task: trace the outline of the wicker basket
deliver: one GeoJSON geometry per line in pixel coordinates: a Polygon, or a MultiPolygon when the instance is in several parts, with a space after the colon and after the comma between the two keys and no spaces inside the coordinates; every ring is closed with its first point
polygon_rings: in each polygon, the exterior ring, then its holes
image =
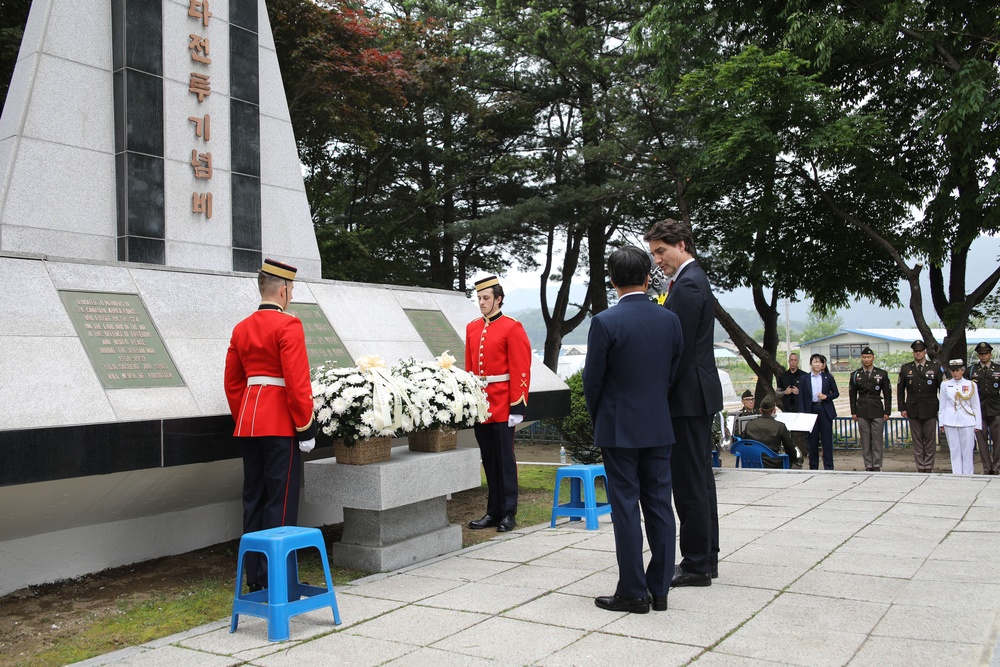
{"type": "Polygon", "coordinates": [[[414,431],[408,434],[409,450],[417,452],[441,452],[451,450],[457,448],[457,429],[441,427],[432,429],[414,431]]]}
{"type": "Polygon", "coordinates": [[[391,436],[382,436],[358,440],[350,447],[345,446],[343,439],[339,438],[333,441],[334,453],[337,463],[353,465],[363,465],[387,461],[390,459],[391,449],[391,436]]]}

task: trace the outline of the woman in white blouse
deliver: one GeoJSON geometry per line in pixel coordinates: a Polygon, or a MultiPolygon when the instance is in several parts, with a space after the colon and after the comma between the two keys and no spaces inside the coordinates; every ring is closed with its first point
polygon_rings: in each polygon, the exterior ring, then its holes
{"type": "Polygon", "coordinates": [[[945,432],[951,455],[952,474],[965,474],[970,475],[974,473],[973,451],[975,440],[975,432],[979,430],[982,423],[981,408],[976,383],[970,380],[964,379],[965,361],[960,359],[954,359],[949,362],[949,368],[952,377],[941,384],[939,398],[939,424],[945,432]]]}

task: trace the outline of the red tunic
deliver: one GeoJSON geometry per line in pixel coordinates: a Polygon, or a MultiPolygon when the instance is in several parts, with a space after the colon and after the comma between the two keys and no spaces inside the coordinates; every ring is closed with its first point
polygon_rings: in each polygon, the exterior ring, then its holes
{"type": "Polygon", "coordinates": [[[484,423],[506,423],[510,414],[524,414],[527,406],[530,380],[530,370],[532,354],[530,343],[522,325],[517,321],[498,312],[488,320],[485,316],[468,323],[466,331],[466,350],[465,367],[468,372],[480,377],[510,375],[509,381],[490,382],[487,386],[487,394],[491,415],[484,423]]]}
{"type": "Polygon", "coordinates": [[[291,436],[309,430],[313,423],[313,402],[311,388],[310,370],[301,320],[265,303],[264,308],[253,313],[234,328],[227,354],[225,373],[225,389],[232,416],[236,422],[235,437],[276,436],[291,436]],[[267,385],[247,386],[247,379],[254,376],[262,376],[285,379],[285,386],[267,385]]]}

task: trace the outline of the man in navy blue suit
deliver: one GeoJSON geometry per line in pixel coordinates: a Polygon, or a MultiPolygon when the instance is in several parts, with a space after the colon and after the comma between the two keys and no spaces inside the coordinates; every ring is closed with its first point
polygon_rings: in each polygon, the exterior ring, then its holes
{"type": "Polygon", "coordinates": [[[680,521],[680,545],[682,560],[675,570],[671,586],[710,586],[712,578],[718,577],[719,529],[716,488],[711,458],[713,418],[723,407],[722,388],[714,358],[714,326],[716,302],[706,275],[694,257],[695,249],[691,228],[670,218],[654,223],[644,236],[655,261],[666,275],[672,276],[664,306],[679,317],[683,334],[684,350],[669,397],[673,429],[676,440],[671,459],[674,499],[680,521]]]}
{"type": "Polygon", "coordinates": [[[675,556],[676,527],[671,504],[671,451],[674,438],[667,398],[683,348],[679,318],[647,299],[646,293],[651,265],[648,255],[637,247],[627,246],[613,252],[608,259],[608,275],[620,298],[615,306],[592,317],[583,380],[586,404],[594,426],[594,441],[601,449],[608,482],[608,495],[612,511],[619,579],[614,595],[595,598],[596,606],[613,611],[648,613],[651,601],[654,611],[665,611],[675,556]],[[641,505],[651,556],[649,566],[643,571],[643,541],[639,509],[641,505]]]}

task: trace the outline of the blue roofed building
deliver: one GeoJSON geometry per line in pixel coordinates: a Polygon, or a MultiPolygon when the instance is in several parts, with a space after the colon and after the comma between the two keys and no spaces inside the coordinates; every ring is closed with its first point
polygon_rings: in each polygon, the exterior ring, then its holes
{"type": "MultiPolygon", "coordinates": [[[[808,368],[807,357],[817,353],[826,355],[830,369],[839,371],[851,369],[860,365],[860,356],[862,348],[869,347],[876,353],[876,365],[879,356],[897,352],[910,352],[910,343],[922,337],[916,328],[875,328],[873,329],[844,329],[833,335],[801,343],[800,348],[803,366],[808,368]]],[[[1000,345],[1000,329],[990,328],[982,328],[967,331],[967,341],[970,348],[982,340],[994,346],[1000,345]]],[[[943,342],[946,332],[944,328],[934,328],[931,333],[939,343],[943,342]]]]}

